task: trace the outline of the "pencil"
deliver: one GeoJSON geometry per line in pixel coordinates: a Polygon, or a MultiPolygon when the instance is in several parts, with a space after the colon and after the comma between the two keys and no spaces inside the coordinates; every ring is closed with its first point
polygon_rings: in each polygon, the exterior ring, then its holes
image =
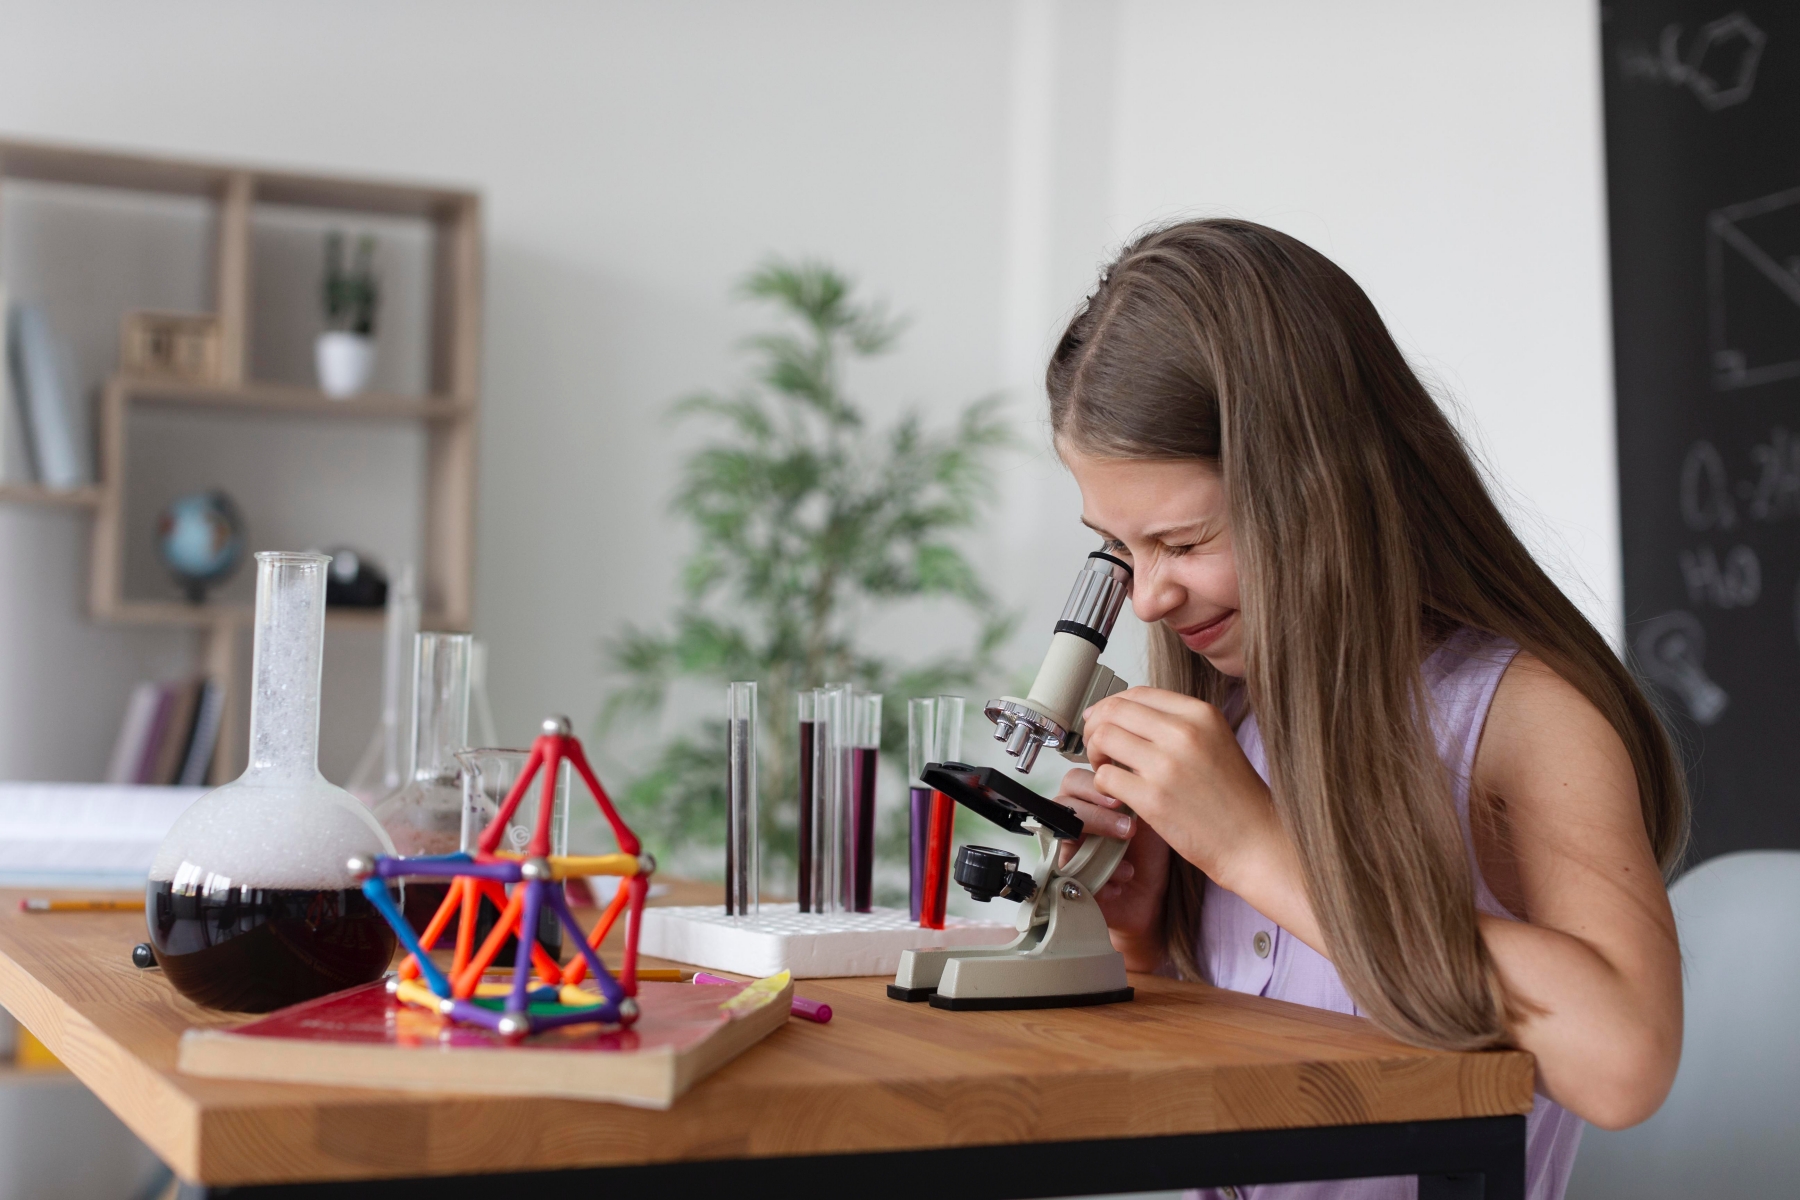
{"type": "Polygon", "coordinates": [[[142,912],[145,908],[145,901],[141,899],[87,900],[56,900],[41,898],[20,899],[19,908],[22,912],[36,913],[59,912],[142,912]]]}

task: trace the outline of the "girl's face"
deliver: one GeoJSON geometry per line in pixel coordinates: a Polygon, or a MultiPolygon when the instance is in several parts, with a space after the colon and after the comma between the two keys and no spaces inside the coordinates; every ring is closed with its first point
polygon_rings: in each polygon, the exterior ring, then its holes
{"type": "Polygon", "coordinates": [[[1161,621],[1224,675],[1242,678],[1244,665],[1238,579],[1223,481],[1215,467],[1200,460],[1131,460],[1087,456],[1064,447],[1061,456],[1075,477],[1083,498],[1083,522],[1106,539],[1105,550],[1130,564],[1134,572],[1132,602],[1136,616],[1146,623],[1161,621]]]}

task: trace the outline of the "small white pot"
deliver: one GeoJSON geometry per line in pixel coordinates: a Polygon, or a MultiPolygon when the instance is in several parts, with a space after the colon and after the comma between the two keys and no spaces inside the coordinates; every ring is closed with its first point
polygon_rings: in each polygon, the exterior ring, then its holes
{"type": "Polygon", "coordinates": [[[363,335],[341,331],[329,331],[319,335],[315,347],[316,369],[320,388],[327,394],[338,399],[351,397],[365,390],[372,376],[375,360],[375,347],[373,339],[363,335]]]}

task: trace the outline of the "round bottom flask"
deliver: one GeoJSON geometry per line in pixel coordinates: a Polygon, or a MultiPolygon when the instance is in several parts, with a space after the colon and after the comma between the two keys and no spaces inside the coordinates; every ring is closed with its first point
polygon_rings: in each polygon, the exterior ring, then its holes
{"type": "Polygon", "coordinates": [[[257,553],[258,567],[249,767],[241,777],[203,796],[176,821],[159,850],[149,876],[146,913],[151,945],[170,984],[199,1005],[236,1011],[263,1012],[377,979],[388,969],[397,938],[347,870],[348,859],[394,852],[391,843],[363,804],[319,775],[317,750],[327,557],[320,554],[257,553]]]}

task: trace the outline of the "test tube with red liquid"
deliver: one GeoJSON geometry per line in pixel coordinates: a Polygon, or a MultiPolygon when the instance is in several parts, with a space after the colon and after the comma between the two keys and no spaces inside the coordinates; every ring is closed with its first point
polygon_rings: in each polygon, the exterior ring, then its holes
{"type": "MultiPolygon", "coordinates": [[[[955,806],[951,798],[933,789],[928,824],[920,921],[922,928],[943,929],[945,924],[955,806]]],[[[958,696],[938,696],[931,762],[951,762],[959,759],[965,700],[958,696]]]]}

